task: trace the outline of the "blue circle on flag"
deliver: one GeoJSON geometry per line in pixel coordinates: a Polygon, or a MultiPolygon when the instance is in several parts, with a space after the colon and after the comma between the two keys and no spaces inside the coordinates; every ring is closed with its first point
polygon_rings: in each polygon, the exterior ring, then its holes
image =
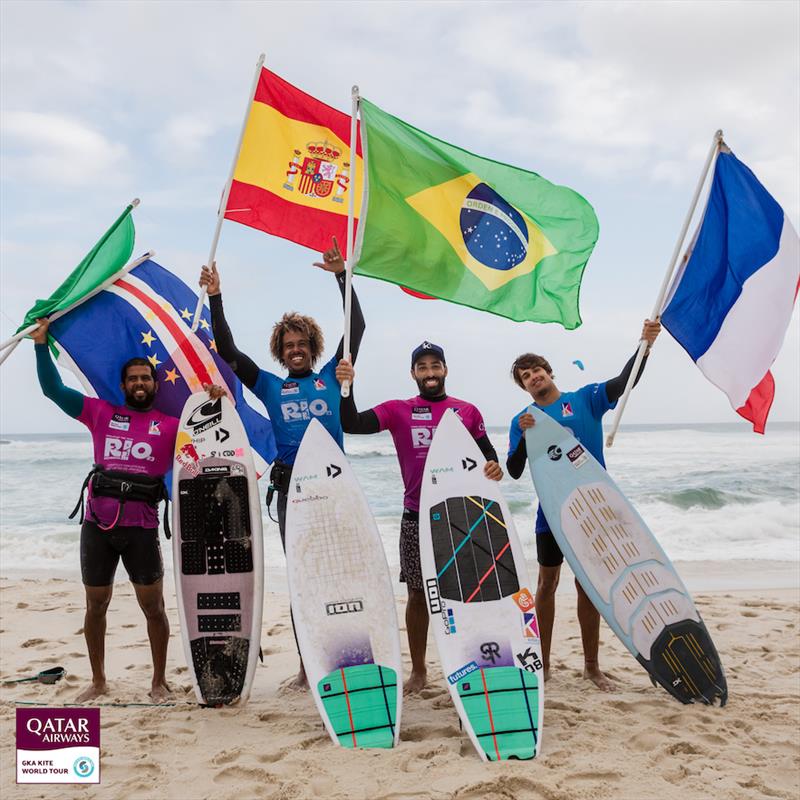
{"type": "Polygon", "coordinates": [[[463,201],[460,216],[461,233],[468,251],[472,257],[488,268],[506,271],[514,268],[524,260],[527,254],[529,239],[527,224],[521,214],[509,203],[484,182],[474,187],[463,201]]]}

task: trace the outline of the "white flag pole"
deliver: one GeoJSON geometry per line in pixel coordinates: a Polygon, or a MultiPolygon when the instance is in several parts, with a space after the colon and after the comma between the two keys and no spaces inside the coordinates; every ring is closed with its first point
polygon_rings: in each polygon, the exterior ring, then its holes
{"type": "MultiPolygon", "coordinates": [[[[359,87],[355,84],[351,90],[352,107],[351,114],[350,141],[350,161],[352,172],[352,187],[349,202],[347,226],[347,250],[345,283],[343,357],[349,360],[351,359],[350,346],[352,303],[352,281],[354,234],[354,212],[357,158],[357,118],[359,106],[359,87]]],[[[349,381],[344,381],[341,386],[341,397],[348,397],[350,393],[349,381]]]]}
{"type": "MultiPolygon", "coordinates": [[[[32,323],[31,325],[20,331],[15,334],[0,345],[0,350],[4,350],[17,344],[22,339],[39,327],[38,323],[32,323]]],[[[108,283],[106,282],[80,299],[80,303],[102,290],[108,283]]],[[[135,198],[128,204],[131,209],[137,208],[141,201],[139,198],[135,198]]],[[[55,319],[67,311],[50,316],[50,319],[55,319]]],[[[122,272],[117,272],[114,279],[119,276],[122,272]]],[[[5,360],[5,356],[0,361],[0,365],[5,360]]],[[[76,303],[69,307],[73,308],[79,303],[76,303]]],[[[126,268],[133,268],[131,266],[126,268]]]]}
{"type": "MultiPolygon", "coordinates": [[[[70,306],[54,313],[48,317],[48,321],[52,322],[67,314],[75,308],[106,289],[134,268],[155,255],[155,251],[149,251],[142,256],[130,262],[92,290],[70,306]]],[[[0,366],[3,363],[24,337],[35,331],[40,327],[37,321],[20,331],[2,345],[3,352],[0,356],[0,366]]]]}
{"type": "MultiPolygon", "coordinates": [[[[659,318],[663,309],[664,300],[690,224],[695,212],[700,195],[709,173],[713,168],[723,140],[723,131],[718,129],[715,133],[689,208],[673,251],[669,266],[661,285],[650,319],[655,320],[659,318]]],[[[619,402],[614,421],[606,439],[606,447],[613,447],[614,440],[632,388],[642,363],[647,347],[647,340],[641,339],[635,361],[624,392],[619,402]]]]}
{"type": "MultiPolygon", "coordinates": [[[[234,174],[239,157],[244,136],[258,82],[265,59],[266,54],[262,53],[257,62],[239,138],[231,165],[229,175],[223,191],[218,212],[217,220],[209,255],[206,264],[210,268],[214,261],[234,174]]],[[[197,331],[203,306],[207,293],[207,288],[203,287],[197,302],[191,327],[192,333],[197,331]]]]}

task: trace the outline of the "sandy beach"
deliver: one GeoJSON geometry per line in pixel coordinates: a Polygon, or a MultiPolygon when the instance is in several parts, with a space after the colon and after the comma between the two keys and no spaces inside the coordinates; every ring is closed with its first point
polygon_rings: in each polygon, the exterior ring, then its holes
{"type": "MultiPolygon", "coordinates": [[[[604,695],[583,681],[574,592],[566,568],[559,591],[553,677],[547,684],[542,752],[535,761],[488,764],[480,761],[459,723],[436,660],[435,644],[429,642],[430,685],[422,694],[404,701],[400,747],[390,751],[352,751],[335,748],[324,730],[310,695],[281,688],[297,669],[285,591],[266,593],[262,643],[265,660],[258,668],[250,701],[244,708],[204,709],[195,706],[181,648],[174,595],[168,586],[167,603],[172,629],[167,675],[175,695],[175,706],[102,707],[101,783],[100,787],[15,785],[14,712],[15,703],[70,704],[90,676],[82,633],[83,595],[81,584],[73,578],[4,578],[0,586],[2,680],[26,676],[55,665],[66,667],[67,677],[55,686],[27,683],[0,687],[2,797],[7,798],[52,798],[90,796],[106,798],[270,798],[361,798],[368,800],[543,798],[550,800],[630,798],[739,800],[745,798],[796,798],[800,792],[800,601],[797,564],[757,563],[728,565],[722,573],[701,562],[679,566],[709,627],[726,669],[731,699],[725,708],[682,705],[652,686],[644,672],[605,626],[602,632],[601,663],[617,679],[618,691],[604,695]]],[[[111,688],[110,703],[148,703],[150,661],[144,625],[129,583],[117,583],[109,617],[106,666],[111,688]]]]}

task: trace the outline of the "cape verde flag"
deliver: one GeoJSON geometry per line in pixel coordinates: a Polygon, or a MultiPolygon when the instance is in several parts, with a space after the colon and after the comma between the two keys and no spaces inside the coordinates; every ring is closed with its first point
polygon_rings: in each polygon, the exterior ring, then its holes
{"type": "Polygon", "coordinates": [[[154,406],[165,414],[179,417],[189,395],[202,389],[203,384],[217,384],[226,388],[239,413],[253,450],[258,474],[263,474],[276,452],[271,422],[250,407],[244,399],[241,383],[217,352],[212,334],[208,309],[204,308],[196,334],[190,331],[197,295],[177,277],[153,261],[147,260],[121,276],[111,285],[52,323],[50,333],[57,362],[75,373],[88,393],[116,404],[124,404],[124,396],[119,384],[121,367],[130,357],[141,356],[147,358],[156,369],[159,386],[154,406]]]}
{"type": "Polygon", "coordinates": [[[763,433],[774,396],[775,382],[769,370],[780,349],[791,318],[800,282],[800,241],[782,209],[746,165],[725,148],[718,156],[707,206],[690,257],[676,277],[660,320],[673,337],[679,342],[710,381],[726,393],[734,410],[753,424],[754,432],[763,433]]]}

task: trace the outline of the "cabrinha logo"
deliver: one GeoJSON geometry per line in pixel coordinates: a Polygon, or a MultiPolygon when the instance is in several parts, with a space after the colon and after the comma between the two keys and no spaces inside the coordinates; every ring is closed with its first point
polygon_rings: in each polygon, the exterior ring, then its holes
{"type": "Polygon", "coordinates": [[[344,161],[340,165],[336,163],[342,156],[340,149],[326,141],[308,142],[305,149],[308,154],[304,156],[301,150],[295,149],[286,174],[287,178],[282,188],[288,192],[297,192],[308,197],[327,198],[336,203],[343,203],[343,196],[348,188],[350,177],[350,162],[344,161]],[[337,192],[331,197],[335,187],[337,192]]]}
{"type": "Polygon", "coordinates": [[[100,708],[62,708],[54,709],[42,708],[30,709],[16,708],[17,783],[100,783],[100,708]]]}

